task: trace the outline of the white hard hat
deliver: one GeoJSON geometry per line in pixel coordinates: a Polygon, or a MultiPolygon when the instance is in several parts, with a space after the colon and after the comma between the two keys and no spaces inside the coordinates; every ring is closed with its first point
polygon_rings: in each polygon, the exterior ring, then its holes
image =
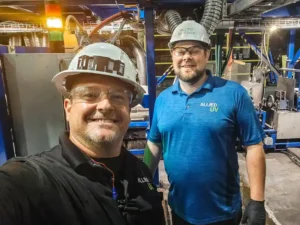
{"type": "Polygon", "coordinates": [[[140,103],[141,103],[145,92],[142,86],[138,84],[136,80],[137,76],[137,72],[136,68],[132,62],[127,54],[122,50],[116,46],[111,44],[105,43],[95,43],[87,46],[80,50],[71,61],[69,66],[67,70],[62,71],[54,76],[52,80],[55,84],[59,92],[64,96],[68,96],[68,91],[66,88],[66,78],[69,76],[81,74],[96,74],[106,76],[114,77],[131,85],[134,87],[134,98],[131,106],[133,107],[140,103]]]}
{"type": "Polygon", "coordinates": [[[168,44],[169,48],[171,49],[176,42],[183,41],[197,41],[205,43],[209,45],[210,47],[211,43],[211,42],[208,34],[206,30],[202,25],[198,23],[193,20],[186,20],[188,21],[184,21],[176,27],[173,33],[170,41],[168,44]]]}

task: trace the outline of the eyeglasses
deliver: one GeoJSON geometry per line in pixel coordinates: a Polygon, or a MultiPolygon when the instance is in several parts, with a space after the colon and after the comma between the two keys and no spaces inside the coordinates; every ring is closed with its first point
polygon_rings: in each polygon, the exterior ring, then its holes
{"type": "Polygon", "coordinates": [[[207,50],[204,47],[200,46],[192,46],[187,48],[183,47],[176,47],[172,49],[172,54],[177,57],[182,57],[187,53],[185,52],[190,52],[188,53],[192,56],[195,56],[201,53],[202,50],[207,50]]]}
{"type": "Polygon", "coordinates": [[[132,103],[133,95],[133,93],[129,92],[131,91],[114,89],[104,90],[98,87],[86,86],[81,86],[71,90],[70,95],[69,97],[73,100],[77,102],[82,102],[91,104],[96,103],[102,100],[105,95],[111,103],[111,104],[118,105],[130,104],[132,103]]]}

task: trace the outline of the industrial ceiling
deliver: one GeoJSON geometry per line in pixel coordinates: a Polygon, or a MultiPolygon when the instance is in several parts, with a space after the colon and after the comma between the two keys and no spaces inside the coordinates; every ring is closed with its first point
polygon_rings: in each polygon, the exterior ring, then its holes
{"type": "MultiPolygon", "coordinates": [[[[165,8],[176,8],[181,10],[181,4],[185,3],[185,11],[186,7],[204,4],[206,0],[191,0],[187,1],[177,0],[142,0],[138,1],[128,0],[120,0],[116,1],[108,0],[61,0],[60,2],[62,6],[63,16],[74,15],[78,21],[88,23],[95,23],[99,20],[104,19],[117,12],[124,9],[124,5],[130,5],[134,7],[125,10],[138,10],[134,6],[138,4],[141,7],[152,7],[158,10],[165,8]]],[[[266,18],[298,18],[300,14],[300,0],[229,0],[227,3],[227,11],[223,17],[224,20],[230,20],[251,22],[260,21],[266,18]]],[[[0,22],[13,21],[27,23],[41,23],[44,13],[44,0],[20,0],[16,1],[0,0],[0,22]]]]}

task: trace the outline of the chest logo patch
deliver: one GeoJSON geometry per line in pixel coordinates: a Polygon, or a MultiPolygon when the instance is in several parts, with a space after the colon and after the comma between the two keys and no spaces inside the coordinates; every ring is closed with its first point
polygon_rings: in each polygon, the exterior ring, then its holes
{"type": "Polygon", "coordinates": [[[200,107],[205,107],[209,108],[210,112],[218,112],[219,108],[217,103],[213,103],[204,102],[200,103],[200,107]]]}
{"type": "Polygon", "coordinates": [[[138,179],[138,183],[149,183],[149,179],[146,177],[142,177],[140,178],[136,178],[138,179]]]}

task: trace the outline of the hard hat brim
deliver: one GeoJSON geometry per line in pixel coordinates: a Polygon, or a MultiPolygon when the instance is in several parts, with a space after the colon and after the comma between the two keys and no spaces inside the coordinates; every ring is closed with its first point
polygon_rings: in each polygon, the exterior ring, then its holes
{"type": "Polygon", "coordinates": [[[52,82],[56,84],[55,85],[57,89],[64,97],[68,97],[68,91],[65,87],[64,82],[67,77],[75,75],[84,74],[94,74],[103,76],[112,77],[120,80],[134,87],[134,91],[136,95],[131,105],[133,107],[141,103],[142,102],[145,91],[142,86],[125,77],[119,75],[115,75],[110,73],[94,71],[79,70],[73,71],[75,70],[65,70],[60,72],[53,77],[52,82]]]}
{"type": "Polygon", "coordinates": [[[168,43],[168,44],[169,49],[172,49],[175,45],[176,43],[189,41],[193,41],[201,43],[203,43],[209,46],[209,48],[211,47],[211,43],[208,43],[204,41],[201,41],[193,39],[188,39],[184,40],[176,40],[168,43]]]}

